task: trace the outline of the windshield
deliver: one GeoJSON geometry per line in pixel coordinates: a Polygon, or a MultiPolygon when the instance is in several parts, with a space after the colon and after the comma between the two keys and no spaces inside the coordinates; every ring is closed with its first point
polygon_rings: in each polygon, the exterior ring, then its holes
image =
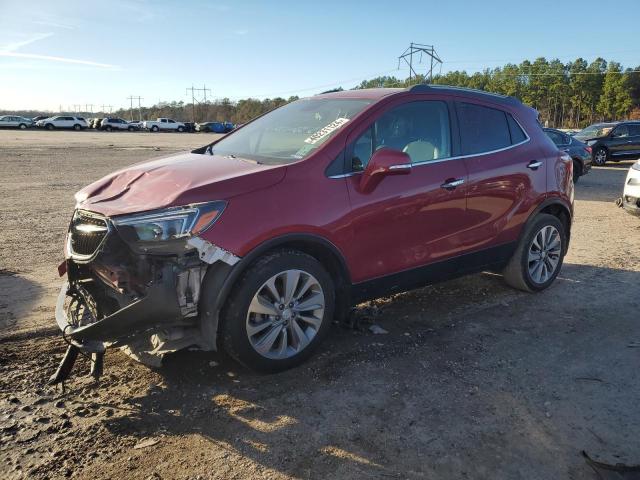
{"type": "Polygon", "coordinates": [[[236,132],[221,140],[210,149],[211,154],[241,157],[267,164],[287,164],[307,157],[330,138],[351,119],[365,108],[373,100],[355,99],[312,99],[296,100],[257,119],[236,132]]]}
{"type": "Polygon", "coordinates": [[[603,125],[592,125],[575,134],[576,137],[600,137],[604,136],[610,132],[614,126],[610,124],[605,124],[603,125]]]}

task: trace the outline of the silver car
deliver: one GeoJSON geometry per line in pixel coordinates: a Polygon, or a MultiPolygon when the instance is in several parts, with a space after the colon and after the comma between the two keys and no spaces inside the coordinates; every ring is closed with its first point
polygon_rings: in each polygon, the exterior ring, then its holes
{"type": "Polygon", "coordinates": [[[30,119],[24,117],[16,116],[4,115],[6,116],[0,116],[0,127],[5,127],[25,129],[34,125],[34,122],[30,119]]]}

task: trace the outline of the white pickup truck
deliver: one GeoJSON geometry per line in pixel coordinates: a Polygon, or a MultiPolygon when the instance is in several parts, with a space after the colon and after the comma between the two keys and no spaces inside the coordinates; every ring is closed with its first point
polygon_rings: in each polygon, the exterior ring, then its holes
{"type": "Polygon", "coordinates": [[[154,132],[162,131],[173,131],[184,132],[186,129],[185,124],[181,122],[177,122],[171,119],[167,118],[157,118],[157,121],[143,121],[142,127],[147,130],[154,132]]]}

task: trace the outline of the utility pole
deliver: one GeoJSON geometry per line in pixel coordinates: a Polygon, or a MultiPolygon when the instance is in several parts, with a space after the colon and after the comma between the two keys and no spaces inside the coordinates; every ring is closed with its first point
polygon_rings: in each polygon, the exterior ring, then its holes
{"type": "Polygon", "coordinates": [[[130,99],[130,117],[132,122],[133,120],[133,101],[136,100],[138,101],[139,119],[141,121],[142,121],[141,108],[141,101],[143,98],[139,96],[135,96],[131,95],[126,99],[130,99]]]}
{"type": "Polygon", "coordinates": [[[108,114],[109,112],[110,114],[112,110],[112,106],[110,105],[104,105],[103,103],[102,107],[102,111],[103,113],[107,113],[107,107],[109,110],[108,114]]]}
{"type": "Polygon", "coordinates": [[[411,85],[413,76],[417,78],[418,74],[414,68],[413,56],[419,54],[420,58],[418,63],[422,63],[422,59],[423,55],[427,55],[430,60],[430,64],[428,72],[425,76],[429,79],[427,83],[431,83],[433,79],[434,62],[438,63],[442,66],[442,61],[436,52],[433,45],[427,45],[415,43],[412,42],[408,48],[398,57],[398,70],[403,60],[409,67],[409,84],[411,85]]]}
{"type": "Polygon", "coordinates": [[[206,100],[207,90],[210,94],[211,90],[212,89],[208,89],[205,84],[202,88],[195,88],[192,83],[191,87],[186,88],[186,92],[187,96],[191,91],[192,103],[192,121],[195,122],[196,120],[195,106],[196,100],[196,92],[203,92],[204,97],[204,101],[206,104],[206,100]]]}
{"type": "Polygon", "coordinates": [[[85,104],[85,109],[88,114],[89,112],[93,114],[93,104],[85,104]]]}

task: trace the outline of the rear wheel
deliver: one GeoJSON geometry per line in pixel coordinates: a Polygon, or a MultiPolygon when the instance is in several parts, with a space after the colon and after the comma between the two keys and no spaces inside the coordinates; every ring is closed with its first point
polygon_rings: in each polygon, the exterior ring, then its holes
{"type": "Polygon", "coordinates": [[[129,126],[128,129],[129,132],[133,132],[135,130],[133,126],[129,126]]]}
{"type": "Polygon", "coordinates": [[[326,335],[333,317],[335,299],[334,284],[329,274],[315,258],[294,250],[273,252],[261,258],[239,278],[223,311],[221,329],[221,338],[226,351],[239,362],[256,371],[271,372],[284,370],[298,365],[308,358],[326,335]]]}
{"type": "Polygon", "coordinates": [[[573,160],[573,180],[574,184],[576,184],[582,174],[582,167],[581,163],[577,160],[573,160]]]}
{"type": "Polygon", "coordinates": [[[608,159],[608,152],[605,147],[600,147],[594,152],[593,159],[594,162],[597,166],[601,166],[605,165],[608,159]]]}
{"type": "Polygon", "coordinates": [[[558,218],[552,215],[543,213],[538,215],[527,227],[514,254],[503,272],[505,282],[516,289],[531,292],[541,291],[551,285],[557,276],[562,266],[567,238],[564,226],[558,218]]]}
{"type": "Polygon", "coordinates": [[[151,131],[154,132],[158,132],[159,128],[158,126],[152,126],[151,131]]]}

